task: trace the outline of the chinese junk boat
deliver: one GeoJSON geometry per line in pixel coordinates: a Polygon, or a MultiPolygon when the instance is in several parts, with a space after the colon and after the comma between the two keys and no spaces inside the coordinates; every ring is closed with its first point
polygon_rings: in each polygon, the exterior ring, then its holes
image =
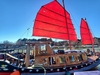
{"type": "MultiPolygon", "coordinates": [[[[20,71],[21,75],[55,75],[64,75],[68,73],[73,74],[75,72],[90,70],[91,69],[98,65],[100,62],[100,60],[97,56],[97,59],[89,61],[88,59],[90,59],[84,51],[80,50],[72,50],[71,45],[71,41],[77,41],[76,33],[70,17],[70,15],[65,9],[64,3],[63,1],[63,6],[60,5],[57,0],[55,0],[47,4],[42,6],[37,14],[34,24],[33,31],[33,36],[39,36],[53,38],[68,40],[69,42],[70,50],[68,50],[65,52],[63,51],[55,53],[54,52],[50,47],[49,44],[50,42],[45,41],[45,42],[27,42],[27,47],[25,61],[25,65],[15,66],[14,66],[9,63],[5,61],[7,60],[0,60],[0,75],[3,74],[3,75],[10,75],[8,74],[4,74],[2,73],[10,73],[16,70],[20,71]],[[30,62],[30,47],[31,49],[33,45],[34,47],[33,53],[34,59],[34,61],[31,65],[30,62]]],[[[21,62],[21,60],[13,57],[13,59],[15,59],[21,62]]],[[[84,24],[82,20],[82,27],[83,25],[84,27],[83,23],[84,24]]],[[[10,54],[9,56],[11,57],[10,54]]],[[[5,55],[7,55],[6,53],[5,55]]],[[[86,37],[87,39],[87,36],[86,37]]]]}

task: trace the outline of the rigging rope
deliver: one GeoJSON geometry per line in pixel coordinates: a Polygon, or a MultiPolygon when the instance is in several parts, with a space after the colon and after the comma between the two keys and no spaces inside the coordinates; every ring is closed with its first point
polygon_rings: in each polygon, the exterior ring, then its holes
{"type": "MultiPolygon", "coordinates": [[[[19,37],[22,38],[26,33],[26,38],[28,38],[30,32],[31,33],[30,29],[31,31],[32,29],[32,28],[34,20],[33,20],[32,24],[29,25],[29,27],[27,27],[26,31],[19,37]]],[[[31,37],[30,35],[29,39],[31,37]]]]}

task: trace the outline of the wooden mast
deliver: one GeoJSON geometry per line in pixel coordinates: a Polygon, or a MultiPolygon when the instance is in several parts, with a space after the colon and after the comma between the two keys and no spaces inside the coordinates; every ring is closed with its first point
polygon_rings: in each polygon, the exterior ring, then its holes
{"type": "Polygon", "coordinates": [[[64,13],[66,22],[66,24],[68,35],[69,43],[70,51],[72,49],[71,44],[69,33],[67,22],[66,12],[65,7],[64,0],[62,0],[63,5],[64,9],[64,13]]]}
{"type": "Polygon", "coordinates": [[[28,67],[30,63],[29,60],[30,62],[30,44],[27,44],[26,54],[25,59],[25,63],[26,67],[28,67]]]}

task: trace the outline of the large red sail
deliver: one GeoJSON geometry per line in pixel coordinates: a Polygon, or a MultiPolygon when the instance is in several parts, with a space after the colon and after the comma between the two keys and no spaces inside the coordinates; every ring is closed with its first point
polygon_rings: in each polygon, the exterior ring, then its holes
{"type": "Polygon", "coordinates": [[[31,35],[36,36],[40,36],[44,37],[55,38],[67,40],[76,41],[77,39],[75,30],[70,17],[70,14],[66,11],[64,9],[56,0],[53,1],[47,4],[42,6],[37,14],[34,24],[33,30],[33,34],[31,35]]]}
{"type": "Polygon", "coordinates": [[[90,30],[87,22],[82,18],[81,20],[80,27],[80,33],[83,46],[84,45],[94,44],[94,39],[90,30]]]}

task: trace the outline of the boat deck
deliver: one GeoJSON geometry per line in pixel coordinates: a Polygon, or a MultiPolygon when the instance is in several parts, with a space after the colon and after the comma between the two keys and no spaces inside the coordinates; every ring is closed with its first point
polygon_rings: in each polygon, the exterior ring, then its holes
{"type": "Polygon", "coordinates": [[[96,59],[99,57],[94,55],[92,56],[88,56],[88,62],[92,62],[96,60],[96,59]]]}

